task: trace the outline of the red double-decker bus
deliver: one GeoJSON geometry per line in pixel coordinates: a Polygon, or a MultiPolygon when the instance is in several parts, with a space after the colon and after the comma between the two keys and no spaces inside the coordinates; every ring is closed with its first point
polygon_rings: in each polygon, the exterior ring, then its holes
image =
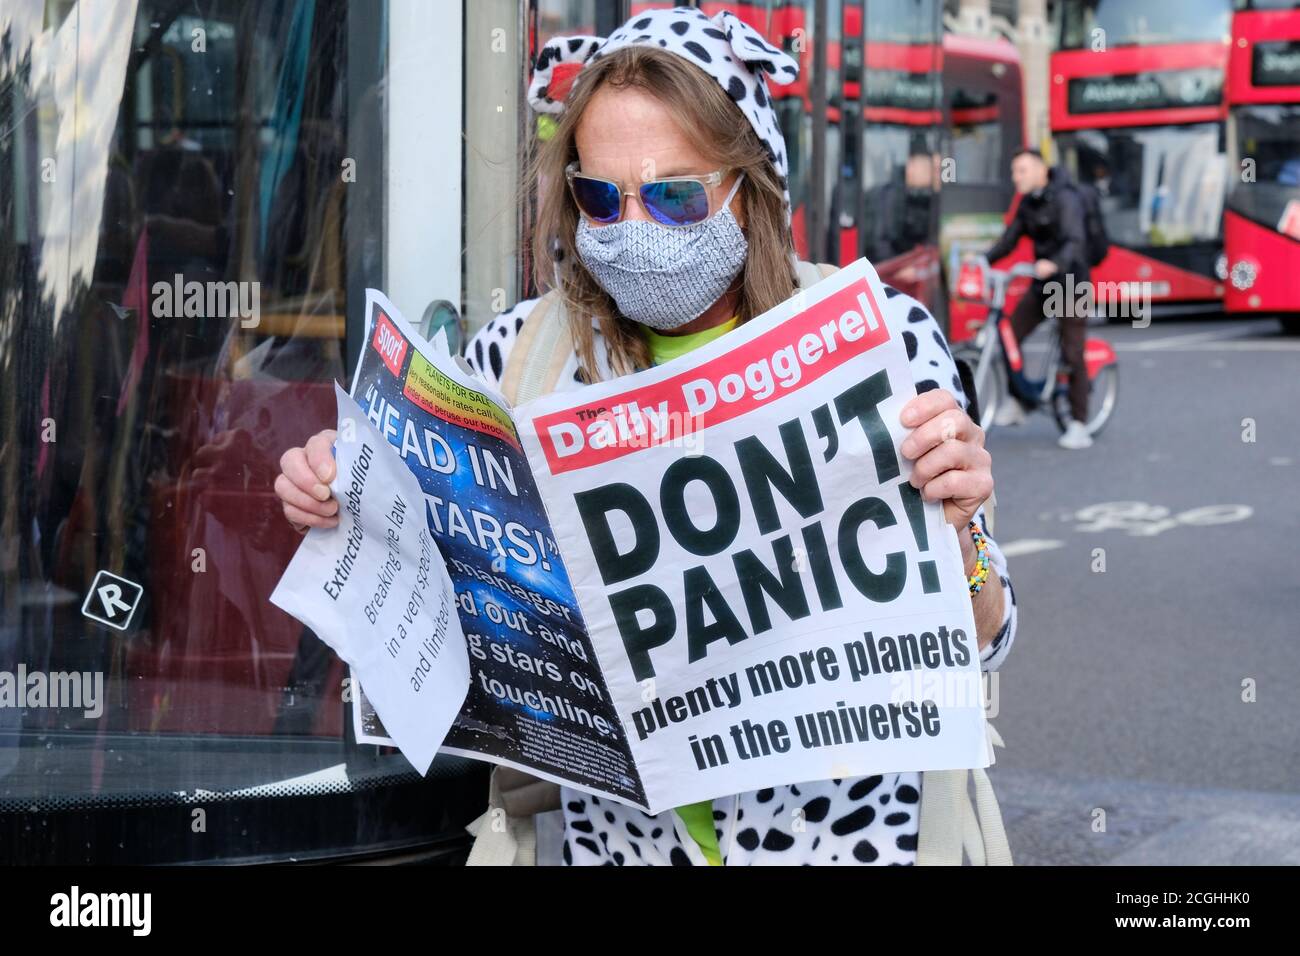
{"type": "MultiPolygon", "coordinates": [[[[1015,153],[1027,140],[1024,122],[1024,97],[1019,53],[1009,41],[1001,38],[977,38],[947,33],[943,40],[945,154],[953,164],[942,184],[940,226],[942,261],[951,267],[954,252],[985,249],[1003,232],[1015,199],[1008,168],[1015,153]]],[[[948,304],[949,338],[955,344],[971,337],[987,316],[987,305],[953,298],[948,304]]],[[[1030,241],[1026,238],[1007,258],[1008,263],[1032,259],[1030,241]]],[[[1007,308],[1013,310],[1028,283],[1017,281],[1008,294],[1007,308]]]]}
{"type": "Polygon", "coordinates": [[[1096,186],[1112,244],[1110,255],[1091,273],[1096,283],[1119,283],[1119,295],[1147,294],[1158,312],[1218,310],[1223,294],[1224,263],[1220,255],[1223,208],[1229,178],[1226,151],[1224,80],[1229,52],[1232,0],[1082,0],[1062,5],[1058,48],[1051,60],[1050,119],[1061,159],[1079,181],[1096,186]]]}
{"type": "Polygon", "coordinates": [[[844,265],[866,255],[886,282],[925,303],[958,341],[982,318],[984,308],[968,303],[949,303],[940,268],[950,243],[986,242],[1001,232],[1011,193],[1007,171],[1012,153],[1024,140],[1021,68],[1016,48],[1005,40],[958,36],[943,32],[941,0],[846,0],[828,5],[824,32],[815,30],[815,4],[807,0],[778,0],[773,4],[701,3],[706,14],[728,7],[800,61],[802,74],[791,84],[771,83],[771,92],[788,150],[795,245],[799,255],[844,265]],[[818,67],[818,41],[824,44],[824,58],[818,67]]]}
{"type": "Polygon", "coordinates": [[[866,4],[845,4],[845,50],[852,54],[851,67],[846,64],[844,90],[846,139],[842,167],[843,201],[834,205],[840,263],[847,263],[863,255],[872,260],[884,280],[921,301],[943,321],[943,304],[938,264],[939,166],[943,150],[942,123],[943,48],[939,5],[936,0],[874,0],[866,4]]]}
{"type": "Polygon", "coordinates": [[[861,0],[845,0],[842,37],[828,44],[828,61],[840,84],[828,110],[833,131],[843,143],[829,158],[840,163],[830,205],[828,250],[844,264],[864,255],[873,262],[884,280],[928,305],[955,341],[963,339],[983,315],[983,307],[949,301],[941,267],[951,244],[985,240],[1000,233],[1012,192],[1005,170],[1024,137],[1021,69],[1016,48],[1004,39],[959,36],[943,31],[939,0],[872,0],[863,7],[861,0]]]}
{"type": "Polygon", "coordinates": [[[1300,298],[1297,294],[1300,271],[1300,0],[1239,0],[1232,26],[1233,37],[1227,83],[1229,149],[1233,181],[1224,216],[1224,243],[1228,274],[1223,305],[1230,314],[1276,314],[1288,330],[1300,332],[1300,298]]]}
{"type": "Polygon", "coordinates": [[[825,31],[816,30],[815,4],[807,0],[779,0],[769,11],[763,4],[701,3],[706,14],[729,8],[799,60],[802,73],[792,84],[771,83],[771,93],[785,139],[789,161],[795,247],[800,256],[844,265],[864,255],[875,264],[882,278],[942,314],[937,248],[939,165],[942,148],[942,36],[940,0],[846,0],[828,5],[825,31]],[[818,44],[824,44],[823,60],[818,64],[818,44]]]}

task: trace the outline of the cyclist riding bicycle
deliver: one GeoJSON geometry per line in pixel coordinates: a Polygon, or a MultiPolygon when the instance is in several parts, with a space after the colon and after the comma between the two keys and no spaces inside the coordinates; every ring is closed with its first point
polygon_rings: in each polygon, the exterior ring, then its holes
{"type": "MultiPolygon", "coordinates": [[[[1093,441],[1087,426],[1089,386],[1084,359],[1087,316],[1075,312],[1073,294],[1053,294],[1052,283],[1066,284],[1068,275],[1072,274],[1074,290],[1091,279],[1086,252],[1085,211],[1077,192],[1067,187],[1062,170],[1050,170],[1040,151],[1024,147],[1014,156],[1011,166],[1012,181],[1021,198],[1010,224],[985,255],[991,263],[1009,254],[1023,235],[1032,239],[1035,261],[1035,278],[1011,317],[1012,332],[1019,344],[1046,318],[1053,303],[1064,303],[1066,307],[1055,316],[1060,324],[1061,358],[1069,370],[1070,421],[1057,443],[1065,449],[1089,448],[1093,441]]],[[[994,424],[1002,425],[1021,424],[1026,412],[1011,388],[1010,400],[1004,402],[994,424]]]]}

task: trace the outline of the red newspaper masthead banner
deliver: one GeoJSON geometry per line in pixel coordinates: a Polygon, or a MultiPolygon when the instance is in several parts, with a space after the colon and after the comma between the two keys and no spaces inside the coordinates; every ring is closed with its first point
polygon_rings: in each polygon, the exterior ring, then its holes
{"type": "Polygon", "coordinates": [[[535,418],[534,425],[551,473],[555,475],[609,462],[648,447],[673,443],[710,426],[720,424],[750,412],[794,390],[810,384],[859,355],[887,341],[890,336],[876,298],[866,279],[861,279],[819,301],[755,338],[708,362],[649,386],[535,418]]]}

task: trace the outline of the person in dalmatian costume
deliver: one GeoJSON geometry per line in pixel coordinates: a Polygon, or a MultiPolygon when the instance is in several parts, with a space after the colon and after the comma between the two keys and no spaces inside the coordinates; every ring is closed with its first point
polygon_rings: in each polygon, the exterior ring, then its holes
{"type": "MultiPolygon", "coordinates": [[[[561,787],[564,834],[561,862],[571,865],[913,864],[917,856],[921,773],[902,772],[851,779],[834,779],[767,788],[653,815],[567,787],[561,787]]],[[[607,37],[552,37],[538,53],[528,95],[534,110],[559,115],[583,69],[628,47],[657,48],[692,62],[720,85],[754,131],[784,193],[787,230],[790,219],[788,159],[766,80],[789,84],[798,76],[797,62],[728,10],[711,17],[693,7],[640,13],[607,37]]],[[[968,570],[974,565],[965,526],[972,518],[988,535],[982,506],[993,486],[982,431],[966,415],[968,403],[952,357],[937,322],[920,302],[886,285],[885,322],[905,344],[918,394],[903,410],[903,423],[914,428],[900,451],[914,461],[913,481],[928,500],[944,500],[945,514],[957,528],[968,570]]],[[[598,238],[627,225],[623,256],[663,254],[636,243],[644,235],[656,240],[673,232],[641,215],[636,199],[628,196],[620,220],[605,226],[579,220],[578,267],[585,267],[617,303],[623,323],[643,314],[645,328],[670,336],[682,329],[697,332],[700,304],[675,317],[663,314],[662,302],[646,303],[636,279],[606,265],[598,238]]],[[[335,525],[337,510],[306,493],[333,468],[329,452],[332,433],[326,432],[284,455],[284,474],[277,483],[288,519],[298,527],[335,525]]],[[[997,670],[1014,644],[1017,614],[1005,558],[989,537],[990,581],[973,599],[983,670],[997,670]]],[[[538,299],[528,299],[493,318],[468,342],[464,357],[479,377],[499,386],[512,349],[538,299]]],[[[613,378],[607,341],[593,318],[594,373],[587,373],[575,350],[555,386],[560,390],[582,389],[591,376],[613,378]]],[[[716,225],[729,211],[726,206],[687,230],[713,228],[707,237],[735,240],[735,220],[716,225]]],[[[713,285],[694,288],[714,305],[713,285]]],[[[726,196],[726,183],[719,187],[718,203],[726,196]]],[[[714,167],[702,166],[691,174],[704,174],[714,167]]],[[[693,276],[679,277],[690,288],[693,276]]]]}
{"type": "MultiPolygon", "coordinates": [[[[909,864],[915,861],[921,774],[912,772],[769,788],[713,801],[714,832],[726,864],[909,864]]],[[[695,8],[680,8],[635,16],[606,39],[588,36],[552,38],[539,52],[528,98],[537,111],[559,115],[568,89],[581,67],[628,45],[653,45],[679,54],[714,76],[749,121],[781,179],[789,212],[788,159],[765,79],[790,84],[799,72],[794,60],[729,11],[710,17],[695,8]]],[[[565,787],[562,802],[565,826],[563,858],[567,864],[705,864],[704,852],[675,811],[654,816],[565,787]]],[[[903,338],[919,392],[946,389],[964,411],[967,401],[951,355],[935,319],[918,301],[886,286],[885,321],[903,338]]],[[[494,318],[467,344],[466,359],[481,377],[497,385],[513,343],[537,299],[529,299],[494,318]]],[[[993,671],[1003,662],[1014,640],[1016,614],[1005,559],[990,538],[993,568],[1004,589],[1002,620],[992,640],[981,651],[982,668],[993,671]]],[[[561,388],[582,388],[576,355],[561,378],[561,388]]]]}

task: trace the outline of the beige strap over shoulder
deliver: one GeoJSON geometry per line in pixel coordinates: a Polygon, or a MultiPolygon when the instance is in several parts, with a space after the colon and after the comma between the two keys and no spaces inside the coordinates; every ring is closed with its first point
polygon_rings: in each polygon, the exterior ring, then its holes
{"type": "MultiPolygon", "coordinates": [[[[986,771],[982,767],[970,770],[927,771],[922,773],[917,865],[961,866],[964,852],[972,865],[1012,865],[1012,858],[998,803],[986,771]],[[968,789],[968,775],[973,781],[975,797],[973,806],[968,789]]],[[[1004,746],[1002,739],[991,723],[985,723],[989,746],[1004,746]]]]}
{"type": "Polygon", "coordinates": [[[800,289],[806,289],[838,271],[839,267],[826,263],[815,264],[807,261],[799,260],[796,264],[796,272],[800,289]]]}
{"type": "Polygon", "coordinates": [[[516,406],[553,391],[573,349],[566,307],[558,292],[553,291],[545,294],[527,317],[507,358],[500,385],[503,396],[516,406]]]}
{"type": "MultiPolygon", "coordinates": [[[[963,848],[972,865],[1010,865],[1011,856],[995,795],[984,769],[923,772],[917,862],[922,865],[962,865],[963,848]],[[975,799],[973,807],[967,789],[968,772],[974,779],[975,799]]],[[[496,767],[491,773],[488,810],[466,828],[476,837],[466,865],[536,865],[536,833],[533,815],[560,807],[559,786],[510,768],[496,767]]],[[[573,350],[567,312],[557,292],[545,294],[528,316],[506,361],[501,380],[501,393],[516,407],[554,390],[573,350]]],[[[800,260],[795,267],[800,288],[807,288],[839,270],[834,264],[816,264],[800,260]]],[[[987,727],[990,745],[1004,746],[1000,737],[990,723],[987,727]]]]}

